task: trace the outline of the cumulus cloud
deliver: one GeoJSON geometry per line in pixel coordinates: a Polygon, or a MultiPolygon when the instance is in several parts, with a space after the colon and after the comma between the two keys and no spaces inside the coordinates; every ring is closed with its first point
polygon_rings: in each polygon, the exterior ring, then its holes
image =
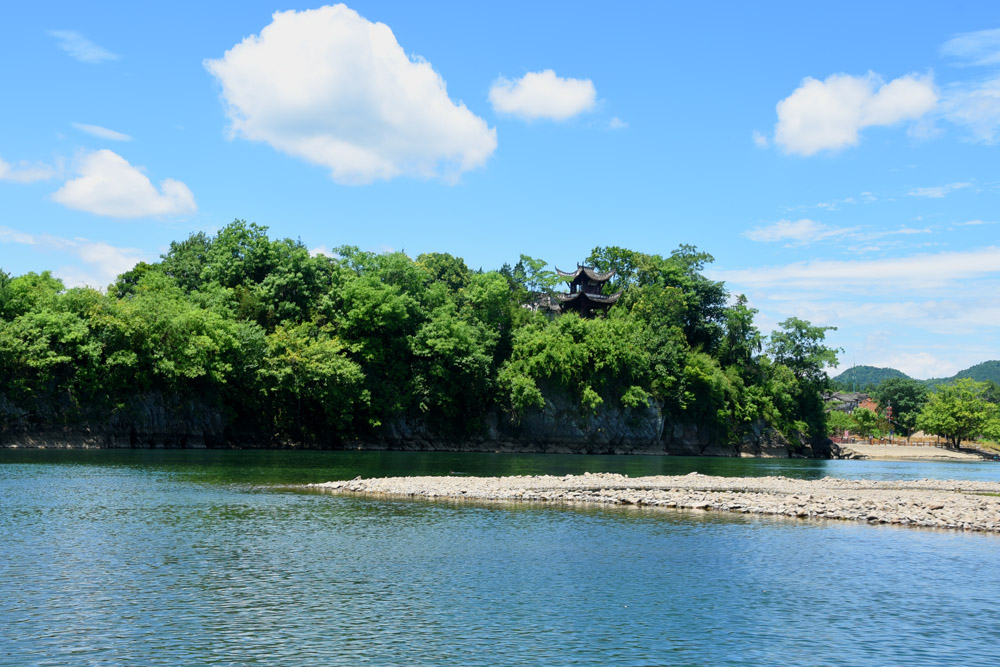
{"type": "Polygon", "coordinates": [[[15,166],[10,164],[0,158],[0,181],[8,181],[22,183],[27,183],[51,179],[56,175],[57,170],[51,166],[40,164],[30,164],[22,162],[15,166]]]}
{"type": "Polygon", "coordinates": [[[117,141],[132,141],[132,137],[128,135],[106,128],[99,126],[74,122],[70,124],[75,128],[96,137],[108,140],[117,141]]]}
{"type": "Polygon", "coordinates": [[[159,191],[143,172],[112,151],[106,149],[84,154],[77,168],[79,176],[66,182],[51,198],[67,207],[100,215],[121,218],[138,218],[189,214],[197,210],[193,195],[188,187],[182,182],[169,178],[161,181],[159,191]]]}
{"type": "Polygon", "coordinates": [[[596,89],[590,79],[575,79],[558,77],[552,69],[539,72],[529,72],[519,79],[511,80],[500,76],[491,88],[489,96],[494,110],[500,113],[511,114],[529,120],[540,119],[565,120],[586,111],[593,109],[596,103],[596,89]]]}
{"type": "Polygon", "coordinates": [[[37,235],[16,230],[8,227],[0,226],[0,243],[13,243],[31,246],[41,251],[67,253],[83,265],[61,267],[53,272],[70,287],[87,286],[101,289],[113,282],[120,274],[131,269],[139,262],[149,259],[148,254],[135,248],[117,247],[102,241],[94,242],[83,238],[67,239],[46,234],[37,235]]]}
{"type": "Polygon", "coordinates": [[[941,186],[925,187],[915,188],[908,192],[908,196],[912,196],[932,198],[943,198],[948,194],[953,191],[970,187],[972,183],[964,182],[957,182],[941,186]]]}
{"type": "Polygon", "coordinates": [[[63,30],[52,30],[47,33],[56,39],[58,47],[76,60],[88,64],[98,64],[108,61],[118,60],[119,56],[96,44],[75,31],[63,30]]]}
{"type": "Polygon", "coordinates": [[[482,166],[497,147],[496,132],[464,105],[450,100],[444,80],[426,60],[408,57],[387,25],[369,21],[342,4],[313,10],[276,12],[268,26],[229,49],[221,59],[204,61],[205,66],[220,82],[233,136],[266,143],[280,151],[330,169],[333,180],[343,184],[363,184],[400,176],[457,178],[463,172],[482,166]]]}
{"type": "Polygon", "coordinates": [[[858,144],[858,132],[865,127],[893,125],[906,120],[915,120],[934,109],[938,101],[938,94],[930,76],[907,75],[886,83],[875,73],[857,77],[845,74],[835,74],[822,81],[809,77],[789,96],[776,104],[778,119],[773,140],[787,152],[807,156],[823,150],[835,150],[858,144]]]}

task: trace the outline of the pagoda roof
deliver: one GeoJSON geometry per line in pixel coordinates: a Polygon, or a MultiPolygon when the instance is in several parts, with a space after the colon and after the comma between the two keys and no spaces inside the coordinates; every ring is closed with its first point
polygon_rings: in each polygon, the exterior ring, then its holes
{"type": "Polygon", "coordinates": [[[582,274],[584,274],[592,280],[599,282],[605,282],[616,274],[615,270],[602,274],[595,271],[593,267],[579,266],[575,272],[570,273],[562,271],[556,267],[556,271],[559,276],[563,278],[569,278],[574,280],[582,274]]]}
{"type": "Polygon", "coordinates": [[[579,292],[572,294],[556,294],[556,299],[563,303],[571,302],[581,298],[597,304],[607,305],[611,305],[617,302],[623,292],[619,291],[611,295],[605,295],[591,294],[583,292],[579,292]]]}

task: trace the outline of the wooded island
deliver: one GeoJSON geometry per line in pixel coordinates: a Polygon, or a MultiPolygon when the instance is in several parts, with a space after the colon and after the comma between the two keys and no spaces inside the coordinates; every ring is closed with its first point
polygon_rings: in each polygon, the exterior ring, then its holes
{"type": "Polygon", "coordinates": [[[601,420],[613,415],[620,432],[607,438],[628,440],[628,429],[654,415],[660,426],[635,437],[654,441],[693,437],[696,441],[735,444],[763,436],[784,439],[792,452],[826,440],[827,424],[821,394],[828,382],[824,367],[836,363],[836,351],[824,345],[825,328],[791,317],[766,340],[754,324],[755,309],[701,272],[713,257],[684,244],[667,256],[599,246],[582,263],[601,278],[599,294],[582,294],[591,302],[614,307],[559,313],[558,298],[573,275],[546,270],[547,262],[522,255],[517,263],[494,270],[470,270],[462,259],[443,253],[422,254],[414,260],[399,252],[377,254],[343,246],[330,255],[312,255],[300,241],[269,238],[265,227],[237,220],[212,237],[200,232],[173,244],[157,263],[139,263],[103,292],[88,288],[68,288],[48,272],[11,277],[0,270],[0,441],[41,429],[84,427],[116,433],[116,446],[150,446],[146,432],[182,432],[165,446],[190,446],[183,432],[200,433],[207,446],[354,446],[380,442],[389,447],[402,436],[454,443],[520,438],[533,420],[557,408],[584,433],[607,431],[601,420]]]}

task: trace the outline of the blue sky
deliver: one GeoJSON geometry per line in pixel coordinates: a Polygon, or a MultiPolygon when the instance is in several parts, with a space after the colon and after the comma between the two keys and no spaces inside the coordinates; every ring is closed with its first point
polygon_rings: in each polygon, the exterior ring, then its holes
{"type": "Polygon", "coordinates": [[[618,245],[662,255],[687,242],[716,257],[709,274],[750,299],[765,332],[790,315],[837,328],[828,341],[844,349],[840,362],[896,367],[916,377],[944,376],[980,361],[1000,358],[1000,145],[1000,19],[989,3],[714,3],[352,2],[347,7],[264,3],[41,2],[6,6],[0,38],[0,267],[13,274],[51,269],[69,284],[105,285],[139,259],[152,260],[192,231],[212,232],[237,217],[269,226],[272,236],[299,238],[316,251],[349,244],[372,250],[439,251],[462,256],[472,268],[494,269],[523,253],[569,268],[599,245],[618,245]]]}

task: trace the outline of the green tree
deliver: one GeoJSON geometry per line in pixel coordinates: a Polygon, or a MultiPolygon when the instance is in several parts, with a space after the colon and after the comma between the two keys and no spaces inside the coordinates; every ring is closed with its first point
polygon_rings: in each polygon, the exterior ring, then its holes
{"type": "Polygon", "coordinates": [[[892,409],[892,422],[904,433],[908,439],[915,429],[920,412],[927,401],[928,395],[928,389],[923,383],[907,378],[893,378],[882,381],[872,393],[872,397],[877,401],[881,412],[887,415],[890,404],[892,409]]]}
{"type": "Polygon", "coordinates": [[[824,344],[826,331],[835,331],[837,327],[827,326],[814,326],[807,321],[792,317],[780,322],[780,329],[772,332],[768,346],[768,351],[776,362],[784,365],[791,369],[797,378],[819,388],[827,386],[828,378],[824,369],[828,366],[836,366],[839,349],[829,347],[824,344]]]}
{"type": "Polygon", "coordinates": [[[447,253],[423,253],[416,258],[416,263],[427,271],[430,275],[432,280],[444,283],[452,292],[457,292],[469,284],[470,272],[464,261],[447,253]]]}
{"type": "MultiPolygon", "coordinates": [[[[797,385],[788,391],[794,397],[794,406],[787,406],[782,411],[784,415],[795,414],[795,420],[805,425],[810,440],[817,442],[826,437],[827,429],[826,423],[827,415],[820,393],[828,388],[829,379],[824,367],[836,365],[838,350],[824,345],[826,331],[836,330],[832,327],[813,326],[807,321],[792,317],[780,323],[780,329],[773,331],[768,344],[768,351],[777,366],[788,368],[794,376],[797,385]]],[[[793,433],[785,431],[786,436],[793,437],[793,433]]]]}
{"type": "Polygon", "coordinates": [[[454,304],[450,303],[437,308],[411,339],[413,382],[413,390],[418,407],[439,429],[450,434],[462,435],[476,431],[492,397],[494,384],[493,347],[498,336],[481,325],[461,318],[454,304]]]}
{"type": "Polygon", "coordinates": [[[828,431],[828,435],[835,436],[843,436],[845,431],[850,431],[856,427],[856,424],[849,414],[838,410],[833,410],[828,413],[827,419],[828,431]]]}
{"type": "Polygon", "coordinates": [[[735,365],[742,369],[750,369],[753,365],[755,357],[761,352],[763,344],[763,338],[752,321],[758,310],[748,307],[746,297],[742,294],[737,297],[736,302],[725,310],[724,319],[724,336],[719,354],[720,362],[724,365],[735,365]]]}
{"type": "Polygon", "coordinates": [[[852,418],[856,426],[853,431],[864,437],[871,437],[876,435],[878,431],[879,416],[871,410],[866,408],[856,408],[852,413],[852,418]]]}
{"type": "Polygon", "coordinates": [[[267,338],[267,353],[260,373],[265,393],[271,401],[275,424],[279,431],[289,434],[300,440],[340,442],[352,433],[352,423],[357,411],[367,406],[370,396],[364,388],[363,374],[359,366],[347,358],[343,344],[326,328],[307,323],[287,327],[279,325],[267,338]]]}
{"type": "Polygon", "coordinates": [[[932,393],[917,420],[917,425],[921,430],[946,438],[951,447],[958,448],[963,440],[968,440],[984,434],[998,417],[998,406],[985,399],[989,387],[984,383],[964,378],[948,384],[941,385],[932,393]]]}

